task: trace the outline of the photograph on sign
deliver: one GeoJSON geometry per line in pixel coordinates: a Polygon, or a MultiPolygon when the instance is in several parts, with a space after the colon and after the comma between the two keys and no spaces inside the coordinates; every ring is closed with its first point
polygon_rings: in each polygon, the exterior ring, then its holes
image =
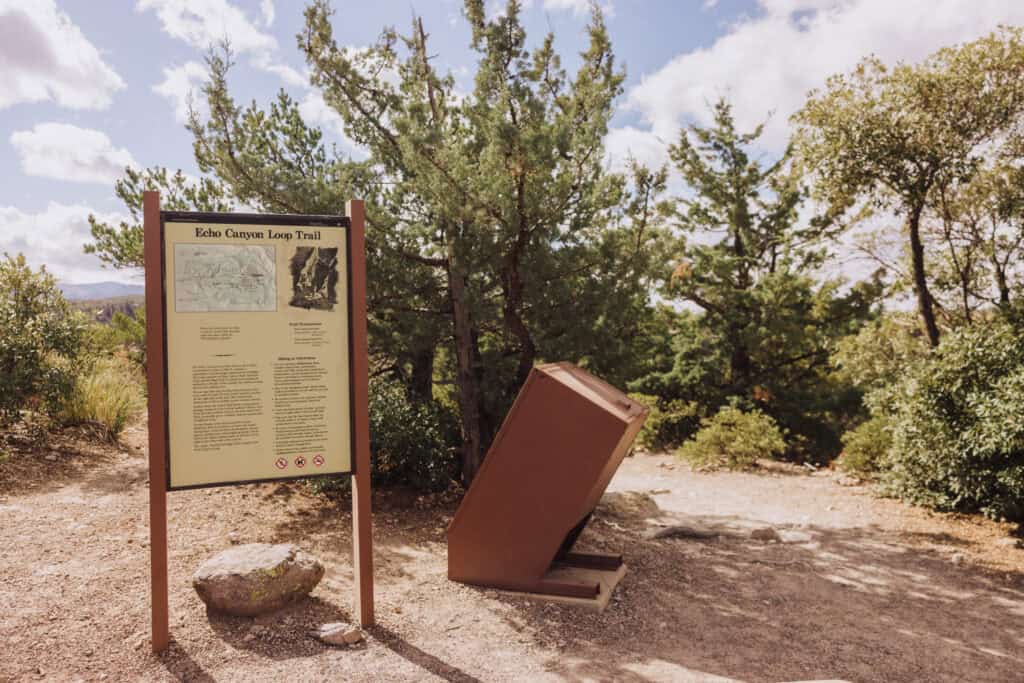
{"type": "Polygon", "coordinates": [[[163,225],[168,441],[168,488],[174,489],[351,472],[350,362],[347,231],[337,226],[239,222],[235,219],[187,220],[172,213],[163,225]]]}

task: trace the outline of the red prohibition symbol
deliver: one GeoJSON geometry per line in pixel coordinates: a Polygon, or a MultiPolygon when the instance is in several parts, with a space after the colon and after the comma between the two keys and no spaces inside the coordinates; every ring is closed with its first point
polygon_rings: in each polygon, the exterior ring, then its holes
{"type": "Polygon", "coordinates": [[[295,465],[299,468],[303,468],[306,464],[306,460],[304,456],[298,456],[295,460],[295,465]]]}
{"type": "Polygon", "coordinates": [[[323,465],[325,461],[324,457],[318,454],[313,457],[313,462],[315,466],[319,467],[323,465]]]}
{"type": "Polygon", "coordinates": [[[285,458],[278,458],[275,462],[276,467],[283,470],[287,467],[288,463],[285,458]]]}

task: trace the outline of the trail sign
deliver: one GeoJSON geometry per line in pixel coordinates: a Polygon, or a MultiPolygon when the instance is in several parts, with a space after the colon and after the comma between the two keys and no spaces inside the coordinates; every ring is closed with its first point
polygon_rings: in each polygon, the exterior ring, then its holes
{"type": "Polygon", "coordinates": [[[300,470],[315,453],[329,453],[330,461],[315,474],[350,473],[352,443],[350,317],[349,218],[342,216],[280,216],[163,212],[161,225],[166,331],[165,381],[167,390],[169,490],[312,476],[312,472],[281,468],[274,458],[289,460],[300,470]]]}
{"type": "Polygon", "coordinates": [[[152,631],[152,650],[159,652],[169,645],[166,491],[172,490],[336,474],[352,474],[353,561],[356,613],[361,626],[374,624],[370,498],[364,212],[362,201],[349,202],[345,216],[301,216],[160,212],[158,192],[144,192],[144,242],[146,297],[152,631]],[[316,468],[304,467],[312,459],[316,468]]]}

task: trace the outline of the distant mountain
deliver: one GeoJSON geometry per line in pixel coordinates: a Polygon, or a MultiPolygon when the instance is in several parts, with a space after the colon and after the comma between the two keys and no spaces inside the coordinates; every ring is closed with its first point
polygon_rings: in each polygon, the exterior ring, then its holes
{"type": "Polygon", "coordinates": [[[144,286],[114,282],[76,283],[59,282],[59,287],[66,298],[73,301],[90,300],[97,300],[128,296],[139,296],[144,294],[144,286]]]}

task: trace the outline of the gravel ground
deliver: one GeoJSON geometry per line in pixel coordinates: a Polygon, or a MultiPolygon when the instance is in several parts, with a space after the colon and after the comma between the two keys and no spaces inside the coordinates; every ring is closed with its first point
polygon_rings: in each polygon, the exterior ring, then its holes
{"type": "Polygon", "coordinates": [[[624,681],[774,681],[828,679],[859,681],[1024,681],[1024,552],[1007,540],[1008,527],[974,517],[937,515],[872,496],[865,486],[842,486],[832,474],[699,474],[664,456],[639,455],[625,461],[581,541],[583,549],[623,552],[630,569],[604,614],[536,602],[447,582],[444,529],[455,509],[453,500],[425,500],[397,491],[378,492],[374,505],[378,625],[368,631],[365,644],[346,649],[327,647],[307,634],[323,622],[351,620],[350,521],[347,507],[310,496],[302,485],[257,485],[169,493],[172,647],[160,657],[149,653],[147,489],[144,424],[129,429],[121,446],[98,446],[66,434],[41,451],[12,454],[0,467],[0,680],[377,681],[619,680],[624,681]],[[229,535],[239,542],[292,542],[320,556],[329,570],[307,602],[257,620],[210,615],[191,588],[189,576],[204,559],[229,545],[229,535]],[[652,533],[679,524],[703,537],[648,539],[652,533]],[[781,540],[753,540],[750,535],[769,526],[781,540]]]}

